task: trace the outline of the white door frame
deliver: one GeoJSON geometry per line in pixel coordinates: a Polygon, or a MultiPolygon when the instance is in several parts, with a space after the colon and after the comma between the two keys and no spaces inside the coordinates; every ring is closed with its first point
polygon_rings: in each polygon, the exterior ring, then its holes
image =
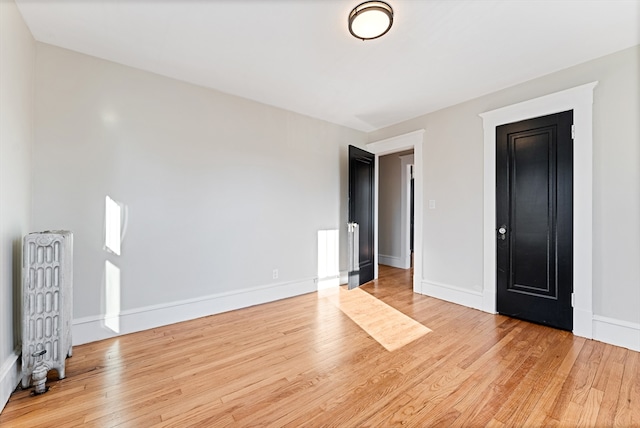
{"type": "Polygon", "coordinates": [[[413,149],[414,153],[414,265],[413,292],[421,293],[422,273],[422,235],[423,213],[423,159],[422,154],[424,128],[409,133],[386,139],[373,142],[366,145],[368,151],[375,154],[374,202],[374,278],[378,278],[378,198],[379,176],[379,157],[385,155],[413,149]]]}
{"type": "Polygon", "coordinates": [[[484,246],[483,310],[496,313],[496,136],[496,126],[569,110],[573,110],[575,133],[574,137],[573,194],[573,282],[574,286],[573,307],[573,334],[589,338],[593,338],[592,271],[592,186],[593,178],[592,117],[593,91],[598,82],[594,82],[480,114],[484,125],[484,220],[483,224],[484,246]]]}

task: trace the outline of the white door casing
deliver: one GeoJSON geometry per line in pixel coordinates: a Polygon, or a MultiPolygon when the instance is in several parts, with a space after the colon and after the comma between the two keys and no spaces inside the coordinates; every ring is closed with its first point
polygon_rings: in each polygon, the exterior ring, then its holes
{"type": "Polygon", "coordinates": [[[379,157],[385,155],[413,149],[414,153],[414,266],[413,291],[421,294],[422,272],[422,236],[423,214],[423,160],[422,156],[424,128],[409,133],[369,143],[366,150],[376,155],[375,156],[374,201],[374,277],[378,278],[378,198],[379,176],[379,157]]]}
{"type": "Polygon", "coordinates": [[[574,136],[573,219],[574,230],[573,237],[574,256],[573,267],[574,302],[573,307],[573,334],[589,338],[593,338],[592,271],[592,201],[593,167],[592,115],[593,91],[598,82],[594,82],[480,114],[483,120],[484,130],[484,210],[483,233],[484,247],[483,264],[484,268],[483,283],[483,311],[496,313],[496,234],[496,126],[564,111],[573,110],[575,132],[574,136]]]}

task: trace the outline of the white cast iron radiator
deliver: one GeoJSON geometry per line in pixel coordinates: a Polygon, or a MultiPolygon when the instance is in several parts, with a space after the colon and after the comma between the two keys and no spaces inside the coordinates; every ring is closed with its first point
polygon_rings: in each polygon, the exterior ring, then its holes
{"type": "Polygon", "coordinates": [[[23,268],[22,272],[23,302],[22,357],[22,388],[28,388],[35,365],[44,365],[47,371],[53,369],[57,370],[60,379],[65,378],[65,359],[72,354],[71,324],[72,320],[72,284],[73,234],[68,231],[49,231],[28,234],[23,241],[23,268]]]}

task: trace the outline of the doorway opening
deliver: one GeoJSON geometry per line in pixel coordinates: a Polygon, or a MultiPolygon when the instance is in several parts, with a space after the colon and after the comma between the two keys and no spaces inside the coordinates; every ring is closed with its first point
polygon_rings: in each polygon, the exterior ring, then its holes
{"type": "Polygon", "coordinates": [[[378,278],[379,272],[378,266],[379,242],[379,229],[380,207],[379,195],[380,189],[380,180],[379,171],[380,157],[385,155],[413,150],[414,207],[413,242],[413,277],[412,281],[413,291],[422,294],[422,268],[423,264],[422,257],[423,187],[423,137],[425,130],[421,129],[409,133],[367,144],[367,150],[375,155],[374,204],[374,255],[375,259],[374,268],[374,278],[378,278]]]}
{"type": "Polygon", "coordinates": [[[379,212],[378,231],[379,241],[378,264],[404,269],[412,267],[414,208],[413,176],[414,156],[414,150],[408,150],[385,155],[379,157],[379,212]]]}

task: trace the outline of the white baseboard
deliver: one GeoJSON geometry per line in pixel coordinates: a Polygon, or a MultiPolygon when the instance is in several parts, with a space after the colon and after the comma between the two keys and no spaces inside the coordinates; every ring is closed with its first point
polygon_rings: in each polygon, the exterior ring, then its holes
{"type": "Polygon", "coordinates": [[[463,288],[451,285],[439,283],[432,281],[423,281],[421,286],[422,294],[437,298],[443,300],[479,310],[483,310],[483,292],[463,288]]]}
{"type": "Polygon", "coordinates": [[[622,347],[635,351],[640,352],[640,324],[606,317],[597,315],[593,315],[593,339],[603,342],[622,347]]]}
{"type": "Polygon", "coordinates": [[[391,256],[387,255],[379,254],[378,257],[378,263],[384,265],[390,266],[402,269],[406,269],[410,268],[410,261],[408,262],[400,257],[391,256]]]}
{"type": "Polygon", "coordinates": [[[126,334],[229,311],[317,291],[316,278],[308,278],[300,280],[267,285],[211,295],[198,298],[122,311],[119,316],[119,329],[117,333],[105,326],[106,316],[101,316],[75,319],[72,326],[73,345],[78,345],[126,334]]]}
{"type": "Polygon", "coordinates": [[[21,376],[20,367],[20,357],[21,349],[15,349],[11,355],[0,365],[0,413],[1,413],[13,392],[20,381],[21,376]]]}

